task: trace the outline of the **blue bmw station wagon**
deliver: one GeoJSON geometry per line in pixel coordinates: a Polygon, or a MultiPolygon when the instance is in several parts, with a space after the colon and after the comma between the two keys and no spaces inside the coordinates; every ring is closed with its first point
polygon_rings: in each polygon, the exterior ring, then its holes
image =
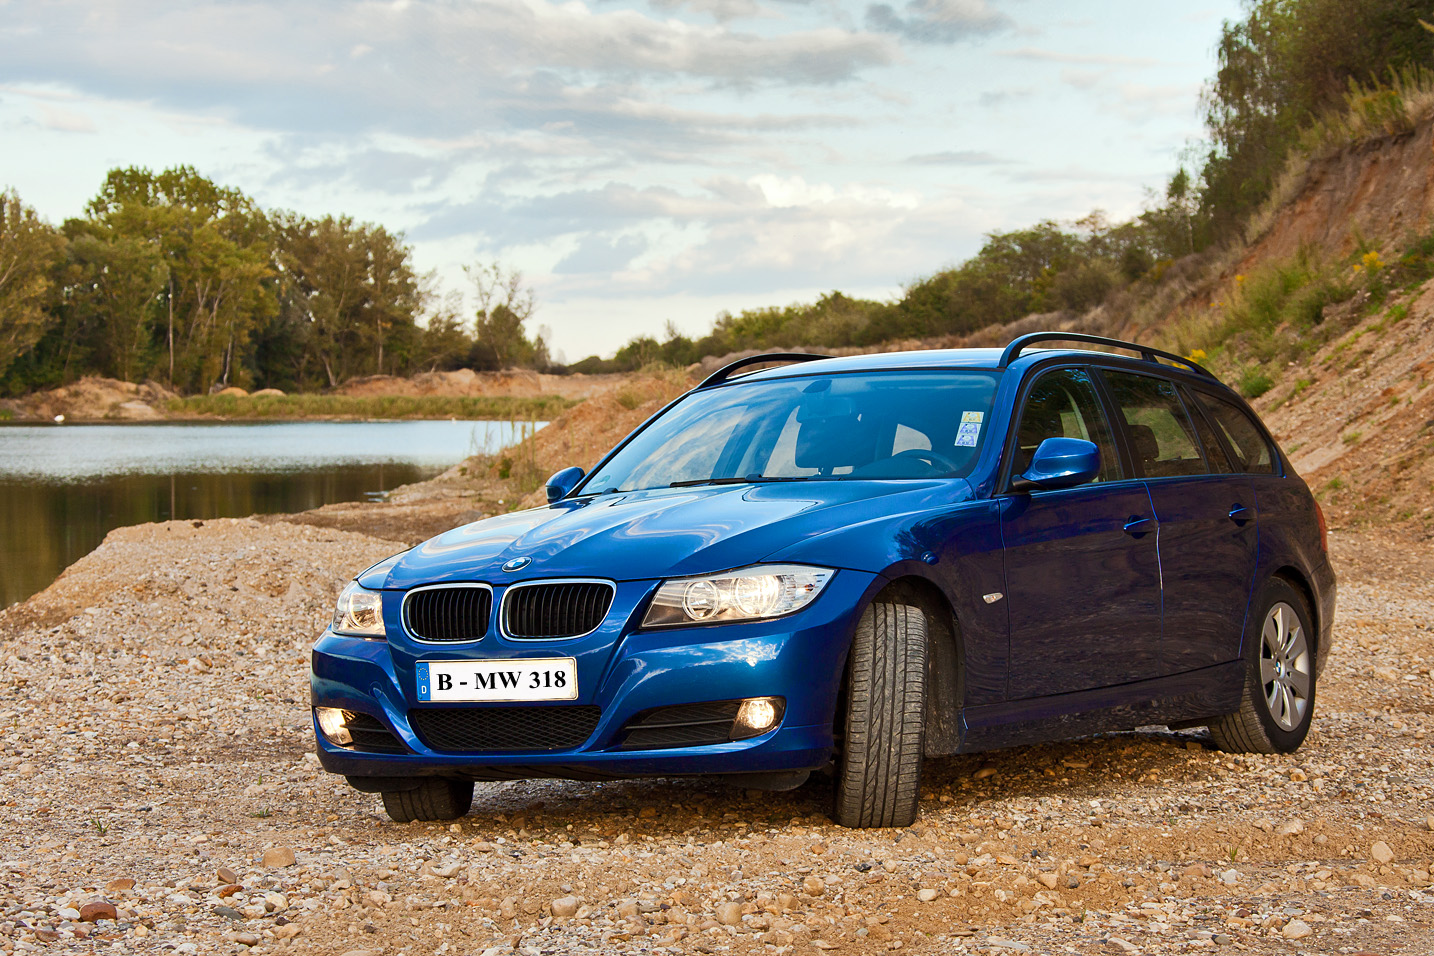
{"type": "Polygon", "coordinates": [[[748,787],[795,788],[814,771],[831,774],[835,821],[857,827],[908,825],[917,815],[923,759],[1146,725],[1205,726],[1223,750],[1289,753],[1305,740],[1330,642],[1336,591],[1323,516],[1309,490],[1245,401],[1194,362],[1144,346],[1070,333],[1032,333],[1001,349],[938,350],[835,358],[785,353],[752,356],[719,371],[639,427],[588,474],[570,467],[549,480],[547,507],[476,521],[372,566],[347,587],[312,656],[312,703],[320,761],[359,790],[378,793],[395,821],[454,819],[470,810],[474,780],[718,775],[748,787]],[[1091,343],[1136,354],[1035,346],[1052,341],[1091,343]]]}

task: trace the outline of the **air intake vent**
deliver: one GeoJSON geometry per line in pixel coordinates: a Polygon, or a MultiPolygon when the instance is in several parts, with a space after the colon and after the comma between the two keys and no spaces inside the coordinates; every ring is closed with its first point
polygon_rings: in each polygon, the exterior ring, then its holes
{"type": "Polygon", "coordinates": [[[644,711],[628,721],[617,749],[626,750],[672,748],[699,746],[730,742],[733,738],[733,725],[741,705],[741,700],[660,707],[644,711]]]}
{"type": "Polygon", "coordinates": [[[506,593],[504,603],[504,624],[507,635],[517,639],[555,639],[582,636],[596,629],[606,616],[612,604],[614,589],[610,583],[595,581],[569,582],[547,582],[512,586],[506,593]]]}
{"type": "Polygon", "coordinates": [[[556,707],[417,709],[410,711],[409,720],[416,733],[432,750],[465,753],[501,751],[548,751],[572,749],[582,745],[596,728],[602,712],[599,707],[586,705],[556,707]]]}
{"type": "Polygon", "coordinates": [[[353,738],[352,749],[366,752],[400,754],[405,754],[410,752],[384,724],[373,716],[359,712],[345,711],[345,725],[353,738]]]}
{"type": "Polygon", "coordinates": [[[420,640],[432,642],[463,642],[480,640],[487,633],[492,609],[492,591],[486,586],[447,586],[417,589],[407,595],[404,607],[405,622],[409,633],[420,640]]]}

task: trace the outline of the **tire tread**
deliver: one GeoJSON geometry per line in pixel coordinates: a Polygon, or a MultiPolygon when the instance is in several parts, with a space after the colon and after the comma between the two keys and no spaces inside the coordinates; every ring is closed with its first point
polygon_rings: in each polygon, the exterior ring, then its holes
{"type": "Polygon", "coordinates": [[[471,807],[474,786],[472,781],[434,777],[427,778],[415,789],[403,791],[385,791],[381,794],[386,813],[394,822],[405,823],[416,821],[436,821],[456,819],[465,815],[471,807]]]}

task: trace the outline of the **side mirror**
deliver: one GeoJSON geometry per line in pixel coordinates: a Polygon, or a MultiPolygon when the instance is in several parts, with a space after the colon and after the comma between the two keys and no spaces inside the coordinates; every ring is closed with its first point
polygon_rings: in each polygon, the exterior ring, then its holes
{"type": "Polygon", "coordinates": [[[1100,450],[1091,442],[1079,439],[1052,437],[1044,440],[1035,451],[1030,465],[1025,472],[1012,480],[1012,490],[1019,492],[1067,488],[1086,483],[1096,478],[1101,469],[1100,450]]]}
{"type": "Polygon", "coordinates": [[[549,478],[545,488],[548,502],[552,503],[561,500],[571,493],[585,474],[583,468],[572,466],[559,471],[549,478]]]}

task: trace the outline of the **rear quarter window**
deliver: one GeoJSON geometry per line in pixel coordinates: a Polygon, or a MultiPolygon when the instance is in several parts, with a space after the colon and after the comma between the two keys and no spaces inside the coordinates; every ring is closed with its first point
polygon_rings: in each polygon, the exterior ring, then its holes
{"type": "Polygon", "coordinates": [[[1274,451],[1262,431],[1246,411],[1234,403],[1201,391],[1196,398],[1210,414],[1217,427],[1221,431],[1234,454],[1234,466],[1237,471],[1253,474],[1274,474],[1274,451]]]}

